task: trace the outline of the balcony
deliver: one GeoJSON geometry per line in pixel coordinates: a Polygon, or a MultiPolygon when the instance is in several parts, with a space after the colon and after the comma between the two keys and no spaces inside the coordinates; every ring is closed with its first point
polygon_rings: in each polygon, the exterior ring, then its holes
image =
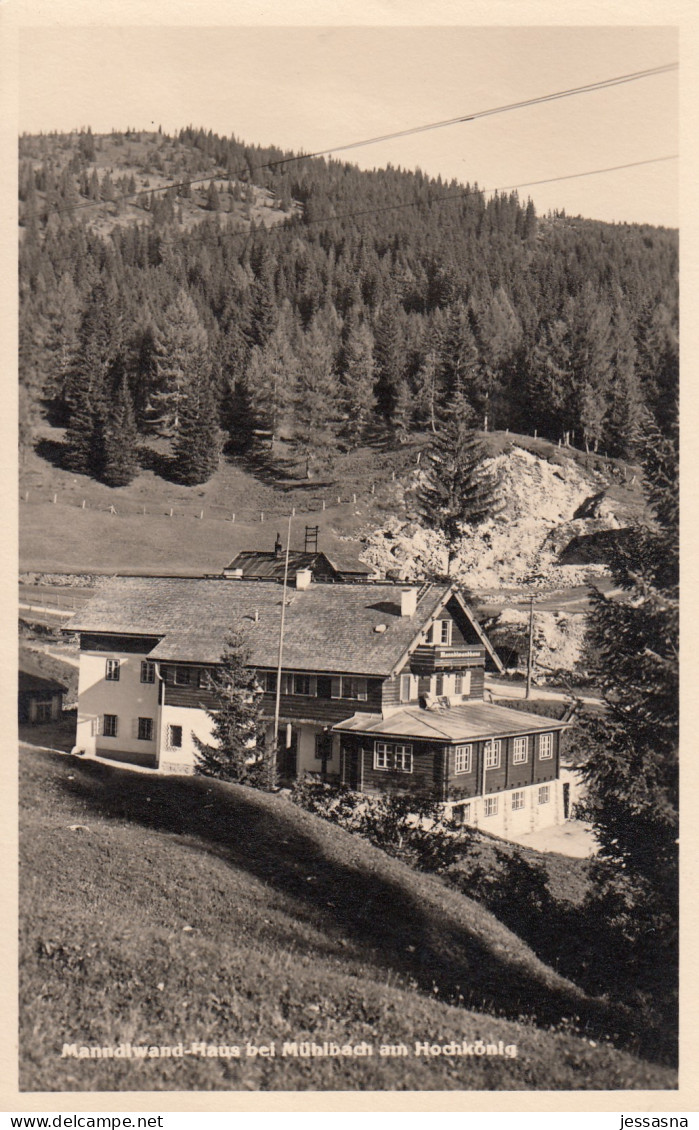
{"type": "Polygon", "coordinates": [[[485,647],[481,645],[466,645],[425,644],[417,647],[411,658],[411,670],[414,675],[429,675],[437,672],[456,671],[473,667],[482,667],[485,663],[485,647]]]}

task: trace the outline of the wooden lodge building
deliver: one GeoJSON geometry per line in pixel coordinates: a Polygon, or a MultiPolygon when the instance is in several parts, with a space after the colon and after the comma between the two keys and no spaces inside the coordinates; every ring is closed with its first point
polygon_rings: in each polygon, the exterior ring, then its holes
{"type": "MultiPolygon", "coordinates": [[[[451,807],[456,818],[506,836],[564,821],[558,740],[565,723],[483,702],[485,664],[501,669],[500,660],[457,588],[441,582],[410,587],[383,583],[316,583],[307,567],[298,571],[287,589],[280,705],[280,773],[285,782],[315,771],[365,793],[427,791],[451,807]]],[[[121,577],[104,581],[93,598],[66,627],[80,635],[79,704],[75,752],[150,767],[165,773],[192,773],[195,765],[194,735],[207,742],[211,736],[209,673],[218,663],[229,631],[240,628],[249,640],[251,659],[264,689],[264,715],[272,741],[283,589],[277,580],[243,582],[223,576],[216,578],[121,577]]]]}

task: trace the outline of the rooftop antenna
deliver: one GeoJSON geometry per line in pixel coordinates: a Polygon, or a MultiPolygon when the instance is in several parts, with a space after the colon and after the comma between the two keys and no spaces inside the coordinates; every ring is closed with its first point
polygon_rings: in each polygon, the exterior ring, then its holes
{"type": "Polygon", "coordinates": [[[273,754],[270,762],[269,773],[269,781],[271,789],[275,787],[277,782],[277,756],[281,687],[281,678],[283,655],[283,649],[288,573],[292,515],[290,513],[288,521],[287,540],[285,559],[283,586],[277,668],[273,742],[273,754]]]}

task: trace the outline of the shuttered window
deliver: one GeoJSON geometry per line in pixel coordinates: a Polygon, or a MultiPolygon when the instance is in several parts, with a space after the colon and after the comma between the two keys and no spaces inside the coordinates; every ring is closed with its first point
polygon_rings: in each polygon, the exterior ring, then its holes
{"type": "Polygon", "coordinates": [[[153,737],[153,719],[149,717],[138,717],[138,723],[137,736],[138,740],[147,741],[152,741],[153,737]]]}
{"type": "Polygon", "coordinates": [[[183,729],[181,725],[174,725],[172,724],[167,726],[167,748],[173,750],[182,748],[182,739],[183,729]]]}
{"type": "Polygon", "coordinates": [[[119,681],[120,677],[120,659],[107,659],[106,662],[105,679],[108,681],[119,681]]]}
{"type": "Polygon", "coordinates": [[[486,769],[490,769],[499,768],[501,761],[501,740],[497,740],[486,743],[485,749],[485,765],[486,769]]]}
{"type": "Polygon", "coordinates": [[[140,679],[141,683],[154,683],[155,679],[155,663],[145,660],[141,662],[141,670],[140,679]]]}
{"type": "Polygon", "coordinates": [[[484,816],[488,817],[496,815],[498,811],[498,797],[486,797],[484,803],[484,816]]]}
{"type": "Polygon", "coordinates": [[[511,807],[513,811],[524,809],[525,805],[525,794],[523,790],[516,790],[511,795],[511,807]]]}
{"type": "Polygon", "coordinates": [[[366,678],[353,676],[334,676],[331,680],[331,698],[336,699],[344,698],[362,701],[366,701],[368,697],[368,686],[366,678]]]}

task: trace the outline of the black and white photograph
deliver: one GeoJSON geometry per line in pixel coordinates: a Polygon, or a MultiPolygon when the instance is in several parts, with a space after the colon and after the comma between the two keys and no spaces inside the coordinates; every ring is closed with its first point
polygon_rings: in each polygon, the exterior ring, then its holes
{"type": "Polygon", "coordinates": [[[401,1092],[578,1093],[659,1093],[655,1109],[674,1109],[678,1085],[679,385],[679,38],[670,23],[557,24],[469,20],[382,24],[380,5],[364,22],[295,22],[211,21],[139,3],[99,21],[79,2],[62,23],[31,2],[17,31],[18,399],[19,654],[19,1095],[91,1094],[114,1106],[120,1093],[401,1092]]]}

